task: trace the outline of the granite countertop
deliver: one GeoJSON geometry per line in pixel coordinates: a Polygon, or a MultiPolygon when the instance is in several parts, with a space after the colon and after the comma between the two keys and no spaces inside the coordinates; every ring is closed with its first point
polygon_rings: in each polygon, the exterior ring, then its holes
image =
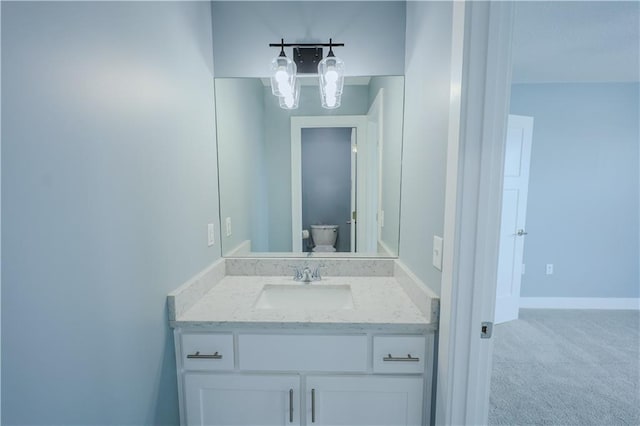
{"type": "Polygon", "coordinates": [[[224,326],[231,327],[258,327],[293,328],[370,329],[415,332],[435,330],[437,325],[431,322],[415,305],[394,277],[325,277],[321,280],[308,284],[293,281],[291,277],[273,276],[225,276],[188,309],[170,322],[173,327],[207,328],[224,326]],[[351,285],[354,309],[259,309],[254,306],[265,284],[291,285],[293,286],[351,285]]]}

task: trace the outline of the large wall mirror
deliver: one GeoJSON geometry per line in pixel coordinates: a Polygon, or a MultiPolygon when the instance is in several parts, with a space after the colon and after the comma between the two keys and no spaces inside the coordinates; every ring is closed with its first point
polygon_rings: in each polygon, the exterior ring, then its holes
{"type": "Polygon", "coordinates": [[[322,109],[317,78],[302,77],[299,107],[294,110],[281,109],[277,98],[272,95],[268,79],[236,78],[219,78],[215,80],[216,109],[222,253],[226,256],[391,256],[398,255],[399,235],[401,164],[404,96],[404,76],[377,76],[373,77],[346,77],[340,108],[332,110],[322,109]]]}

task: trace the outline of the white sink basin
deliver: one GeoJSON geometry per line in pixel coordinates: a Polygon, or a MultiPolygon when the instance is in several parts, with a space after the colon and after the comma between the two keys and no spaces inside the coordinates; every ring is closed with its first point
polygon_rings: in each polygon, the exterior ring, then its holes
{"type": "Polygon", "coordinates": [[[320,285],[308,284],[290,285],[266,284],[256,302],[255,307],[259,309],[353,309],[353,301],[350,285],[320,285]]]}

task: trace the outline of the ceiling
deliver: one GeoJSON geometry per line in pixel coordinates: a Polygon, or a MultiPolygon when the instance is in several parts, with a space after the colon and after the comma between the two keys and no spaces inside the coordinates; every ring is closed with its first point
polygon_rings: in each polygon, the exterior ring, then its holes
{"type": "Polygon", "coordinates": [[[640,3],[634,1],[622,2],[576,1],[568,2],[538,1],[538,2],[517,2],[513,39],[513,83],[560,82],[609,82],[640,81],[640,62],[640,3]]]}

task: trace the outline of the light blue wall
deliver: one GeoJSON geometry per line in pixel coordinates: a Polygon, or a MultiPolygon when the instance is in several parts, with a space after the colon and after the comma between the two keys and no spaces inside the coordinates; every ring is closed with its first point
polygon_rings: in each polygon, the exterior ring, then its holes
{"type": "Polygon", "coordinates": [[[639,264],[639,128],[639,83],[613,83],[609,84],[531,84],[513,85],[510,112],[534,117],[532,152],[526,226],[529,234],[526,238],[524,262],[527,269],[522,281],[521,295],[527,297],[640,297],[639,264]],[[554,275],[545,275],[546,263],[554,263],[554,275]]]}
{"type": "Polygon", "coordinates": [[[352,128],[304,128],[301,133],[301,157],[302,223],[303,229],[311,230],[311,225],[338,225],[338,232],[335,247],[338,252],[350,252],[350,225],[346,223],[349,219],[351,214],[351,159],[352,155],[351,144],[352,128]]]}
{"type": "Polygon", "coordinates": [[[381,233],[380,239],[392,253],[398,254],[399,245],[401,172],[404,105],[404,78],[396,76],[372,77],[369,86],[369,106],[373,103],[378,93],[382,90],[383,96],[383,119],[382,126],[383,130],[381,203],[384,214],[384,226],[381,233]]]}
{"type": "Polygon", "coordinates": [[[218,223],[217,206],[211,15],[208,2],[16,2],[2,2],[2,353],[2,424],[114,425],[119,424],[178,424],[178,411],[173,337],[167,324],[166,294],[219,257],[219,245],[207,248],[207,223],[218,223]]]}
{"type": "Polygon", "coordinates": [[[268,242],[268,214],[266,197],[267,193],[264,156],[264,128],[263,85],[259,79],[216,79],[215,85],[216,89],[218,143],[220,191],[220,201],[223,232],[222,241],[223,253],[227,254],[244,241],[251,240],[252,250],[259,251],[266,251],[268,242]],[[232,236],[226,236],[224,223],[227,217],[231,217],[232,227],[232,236]]]}
{"type": "MultiPolygon", "coordinates": [[[[215,67],[216,77],[269,77],[271,60],[279,53],[276,48],[269,47],[268,43],[278,43],[282,37],[287,42],[316,42],[327,43],[330,37],[346,46],[335,49],[335,54],[345,61],[345,73],[350,76],[373,75],[402,75],[404,70],[405,7],[403,1],[343,1],[337,2],[299,1],[215,2],[213,3],[214,17],[214,37],[215,67]]],[[[286,52],[291,58],[291,49],[287,48],[286,52]]]]}
{"type": "Polygon", "coordinates": [[[411,1],[406,3],[407,13],[405,82],[405,109],[402,180],[400,247],[400,259],[436,293],[440,294],[441,273],[431,265],[432,239],[434,235],[443,236],[446,171],[446,157],[448,138],[448,117],[449,111],[452,4],[448,2],[417,2],[411,1]]]}
{"type": "Polygon", "coordinates": [[[328,110],[321,107],[319,91],[317,86],[303,86],[301,91],[299,108],[295,110],[284,110],[279,107],[277,98],[271,94],[271,88],[265,88],[265,121],[266,149],[269,208],[269,251],[282,252],[290,252],[292,248],[291,221],[291,137],[290,116],[354,115],[365,115],[368,110],[368,86],[344,86],[340,109],[328,110]]]}

